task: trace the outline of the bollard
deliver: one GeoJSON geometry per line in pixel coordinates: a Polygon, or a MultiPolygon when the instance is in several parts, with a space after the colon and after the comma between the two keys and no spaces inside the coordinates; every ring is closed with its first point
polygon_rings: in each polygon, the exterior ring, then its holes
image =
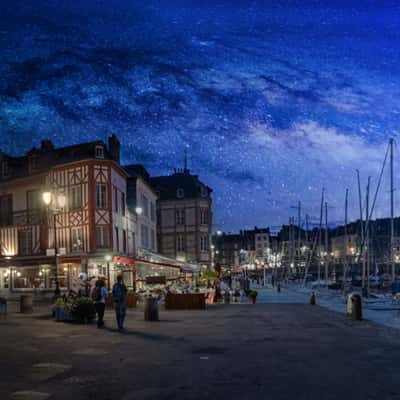
{"type": "Polygon", "coordinates": [[[281,286],[279,282],[277,285],[277,292],[281,292],[281,286]]]}
{"type": "Polygon", "coordinates": [[[21,295],[20,300],[20,312],[23,313],[33,313],[33,295],[21,295]]]}
{"type": "Polygon", "coordinates": [[[353,320],[361,320],[362,318],[362,300],[360,295],[356,294],[352,294],[351,297],[351,315],[350,315],[353,320]]]}
{"type": "Polygon", "coordinates": [[[7,313],[7,299],[0,297],[0,315],[6,315],[7,313]]]}
{"type": "Polygon", "coordinates": [[[144,320],[147,321],[158,321],[159,319],[158,306],[158,301],[155,297],[149,296],[146,300],[145,304],[144,315],[144,320]]]}
{"type": "Polygon", "coordinates": [[[310,301],[310,305],[315,305],[316,303],[316,296],[314,291],[311,292],[310,301]]]}

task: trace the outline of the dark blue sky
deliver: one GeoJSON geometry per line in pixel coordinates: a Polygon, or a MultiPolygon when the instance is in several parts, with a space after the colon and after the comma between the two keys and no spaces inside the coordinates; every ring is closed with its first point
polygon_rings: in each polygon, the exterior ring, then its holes
{"type": "MultiPolygon", "coordinates": [[[[142,162],[153,174],[166,173],[182,165],[184,147],[188,148],[191,169],[214,189],[215,227],[231,230],[258,225],[281,225],[295,212],[289,207],[302,200],[306,211],[313,216],[318,215],[320,188],[326,187],[332,221],[342,220],[345,188],[350,187],[351,218],[357,216],[355,169],[360,167],[364,186],[369,173],[375,185],[388,138],[400,133],[400,7],[397,2],[373,1],[281,1],[41,1],[18,1],[2,0],[0,8],[0,148],[14,154],[20,153],[39,143],[41,138],[50,137],[58,146],[105,137],[114,131],[123,143],[123,161],[142,162]]],[[[388,179],[384,179],[376,216],[385,215],[388,202],[388,179]]]]}

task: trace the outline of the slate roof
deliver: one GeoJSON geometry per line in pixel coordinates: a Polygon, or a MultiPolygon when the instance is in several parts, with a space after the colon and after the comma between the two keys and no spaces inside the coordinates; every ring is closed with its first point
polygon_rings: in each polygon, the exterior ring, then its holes
{"type": "Polygon", "coordinates": [[[202,188],[207,191],[207,197],[211,197],[212,189],[200,181],[197,175],[192,175],[189,170],[180,170],[182,171],[177,171],[170,175],[154,177],[150,178],[150,182],[157,192],[160,200],[169,200],[178,199],[177,194],[177,189],[183,189],[184,193],[184,198],[202,198],[202,188]]]}

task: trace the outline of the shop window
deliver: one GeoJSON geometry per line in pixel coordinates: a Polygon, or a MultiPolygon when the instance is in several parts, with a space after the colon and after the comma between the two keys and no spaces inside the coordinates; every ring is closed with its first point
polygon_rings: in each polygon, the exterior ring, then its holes
{"type": "Polygon", "coordinates": [[[72,210],[81,208],[82,204],[82,190],[81,186],[72,186],[69,190],[69,209],[72,210]]]}
{"type": "Polygon", "coordinates": [[[82,234],[82,228],[78,227],[75,227],[71,229],[72,247],[72,252],[77,252],[82,251],[83,247],[82,234]]]}
{"type": "Polygon", "coordinates": [[[102,184],[97,184],[96,187],[96,208],[103,209],[107,208],[107,189],[106,185],[102,184]]]}
{"type": "Polygon", "coordinates": [[[49,278],[48,269],[39,267],[26,267],[14,269],[12,273],[13,289],[43,289],[48,287],[48,282],[49,278]]]}
{"type": "Polygon", "coordinates": [[[108,226],[104,225],[104,226],[101,225],[96,227],[96,240],[97,248],[109,248],[110,244],[109,235],[109,230],[108,226]]]}
{"type": "Polygon", "coordinates": [[[30,229],[26,229],[22,230],[18,230],[18,254],[23,256],[24,255],[30,255],[32,252],[32,230],[30,229]]]}

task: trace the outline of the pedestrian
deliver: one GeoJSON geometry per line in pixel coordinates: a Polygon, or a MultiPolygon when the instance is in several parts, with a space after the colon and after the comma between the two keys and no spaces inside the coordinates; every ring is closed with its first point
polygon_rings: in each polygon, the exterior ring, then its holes
{"type": "Polygon", "coordinates": [[[98,319],[97,320],[97,327],[101,329],[104,325],[104,316],[105,308],[107,297],[107,291],[103,280],[98,280],[95,285],[95,286],[92,291],[92,298],[95,303],[95,307],[98,319]]]}
{"type": "Polygon", "coordinates": [[[119,274],[117,278],[117,283],[114,284],[112,291],[112,295],[116,314],[116,318],[118,326],[118,329],[120,332],[124,331],[124,323],[126,312],[126,301],[127,289],[123,281],[123,277],[119,274]]]}

